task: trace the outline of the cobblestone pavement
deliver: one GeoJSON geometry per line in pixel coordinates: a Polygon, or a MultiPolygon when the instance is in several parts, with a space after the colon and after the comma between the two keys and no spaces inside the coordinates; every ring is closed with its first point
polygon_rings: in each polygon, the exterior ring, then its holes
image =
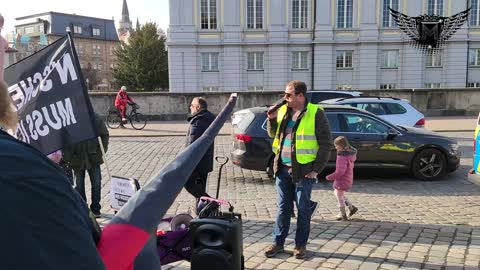
{"type": "MultiPolygon", "coordinates": [[[[461,168],[438,182],[421,182],[406,174],[382,171],[362,172],[356,176],[354,186],[347,196],[360,209],[353,220],[346,222],[333,221],[337,210],[336,201],[331,190],[331,183],[321,181],[314,186],[313,199],[320,203],[312,223],[307,258],[299,261],[288,254],[282,254],[278,258],[266,259],[262,252],[270,242],[276,209],[276,196],[273,182],[265,173],[241,169],[229,163],[225,167],[222,176],[220,196],[230,201],[243,216],[244,253],[247,269],[454,269],[480,269],[480,187],[467,181],[466,173],[472,166],[472,133],[442,133],[458,139],[463,153],[461,168]]],[[[159,137],[155,138],[112,138],[107,156],[111,170],[114,175],[138,178],[142,185],[183,149],[184,137],[159,137]]],[[[183,190],[170,209],[169,214],[186,212],[195,200],[183,190]]],[[[215,154],[228,156],[231,144],[230,136],[218,136],[216,142],[215,154]]],[[[103,167],[102,211],[108,216],[111,212],[108,197],[109,182],[103,167]]],[[[209,191],[214,194],[219,169],[215,167],[209,178],[209,191]]],[[[292,220],[291,232],[285,247],[291,251],[294,246],[293,239],[296,220],[292,220]]],[[[187,261],[162,267],[164,269],[191,269],[187,261]]]]}

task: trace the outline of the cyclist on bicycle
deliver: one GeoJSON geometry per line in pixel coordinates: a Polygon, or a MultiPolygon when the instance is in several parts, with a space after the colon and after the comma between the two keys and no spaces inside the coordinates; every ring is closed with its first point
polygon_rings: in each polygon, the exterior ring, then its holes
{"type": "Polygon", "coordinates": [[[122,86],[120,90],[118,92],[116,96],[115,103],[115,107],[120,111],[122,119],[122,123],[126,121],[126,108],[127,104],[131,104],[130,105],[134,103],[133,99],[129,97],[129,95],[127,93],[127,88],[126,86],[122,86]]]}

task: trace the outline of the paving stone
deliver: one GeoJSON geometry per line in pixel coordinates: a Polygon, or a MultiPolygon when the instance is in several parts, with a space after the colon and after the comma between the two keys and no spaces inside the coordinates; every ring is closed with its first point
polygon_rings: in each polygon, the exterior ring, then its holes
{"type": "MultiPolygon", "coordinates": [[[[471,160],[462,158],[462,165],[459,170],[438,181],[428,182],[417,181],[407,175],[356,175],[355,183],[349,196],[361,209],[352,222],[337,222],[332,219],[338,210],[331,189],[331,183],[321,182],[315,184],[312,199],[321,203],[312,223],[310,241],[308,245],[309,255],[306,261],[294,259],[291,255],[285,253],[274,259],[263,258],[263,250],[270,243],[277,210],[274,183],[265,173],[246,170],[229,163],[224,168],[220,190],[220,197],[231,201],[237,211],[241,213],[244,226],[244,252],[249,268],[262,269],[278,269],[283,262],[285,269],[315,268],[307,263],[317,263],[317,269],[349,268],[359,262],[358,269],[378,269],[388,267],[412,268],[425,261],[424,269],[440,269],[458,265],[462,260],[466,267],[476,267],[480,260],[480,217],[477,213],[480,188],[466,180],[467,167],[471,165],[471,160]]],[[[183,149],[184,137],[160,137],[156,138],[112,138],[107,156],[110,169],[115,175],[138,178],[142,186],[183,149]]],[[[183,190],[168,211],[169,216],[185,212],[195,204],[192,196],[183,190]]],[[[109,182],[104,166],[102,166],[102,213],[112,214],[109,205],[109,182]]],[[[215,142],[215,154],[228,156],[231,149],[231,136],[218,136],[215,142]]],[[[297,219],[293,219],[286,244],[289,249],[293,249],[297,219]]],[[[214,170],[209,176],[209,191],[215,191],[219,165],[215,164],[214,170]]],[[[471,134],[465,134],[465,139],[459,142],[467,149],[471,148],[471,134]]],[[[180,263],[173,265],[189,269],[189,264],[180,263]]],[[[86,190],[90,193],[89,180],[87,179],[86,190]]],[[[457,138],[459,133],[452,133],[457,138]]]]}

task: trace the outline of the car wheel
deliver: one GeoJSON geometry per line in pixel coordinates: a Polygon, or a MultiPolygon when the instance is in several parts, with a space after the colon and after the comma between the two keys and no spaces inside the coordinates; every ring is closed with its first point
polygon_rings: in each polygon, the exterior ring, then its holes
{"type": "Polygon", "coordinates": [[[438,150],[434,149],[424,149],[416,155],[413,161],[412,168],[412,172],[415,177],[421,180],[428,181],[437,179],[441,177],[445,174],[446,168],[446,159],[444,154],[438,150]]]}

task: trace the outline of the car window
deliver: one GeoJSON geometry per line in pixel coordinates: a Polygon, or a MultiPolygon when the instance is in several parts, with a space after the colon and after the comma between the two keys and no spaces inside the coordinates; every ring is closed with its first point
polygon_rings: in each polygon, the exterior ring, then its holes
{"type": "Polygon", "coordinates": [[[240,111],[242,112],[237,112],[232,115],[232,125],[236,133],[237,132],[244,132],[255,118],[255,114],[253,112],[249,111],[240,111]]]}
{"type": "Polygon", "coordinates": [[[376,115],[383,115],[387,114],[381,103],[358,103],[356,107],[362,109],[363,109],[376,115]]]}
{"type": "Polygon", "coordinates": [[[263,123],[262,125],[262,129],[266,131],[267,131],[267,124],[268,118],[266,118],[263,123]]]}
{"type": "Polygon", "coordinates": [[[386,106],[388,113],[389,114],[403,114],[407,112],[407,111],[401,104],[395,103],[384,103],[384,106],[386,106]]]}
{"type": "Polygon", "coordinates": [[[349,106],[359,108],[357,103],[342,103],[341,105],[349,106]]]}
{"type": "Polygon", "coordinates": [[[327,113],[326,115],[330,125],[331,132],[340,132],[341,130],[340,128],[338,114],[334,113],[327,113]]]}
{"type": "Polygon", "coordinates": [[[388,126],[372,118],[363,115],[351,114],[344,114],[343,117],[346,123],[348,132],[359,133],[366,133],[383,134],[388,132],[389,128],[388,126]]]}

